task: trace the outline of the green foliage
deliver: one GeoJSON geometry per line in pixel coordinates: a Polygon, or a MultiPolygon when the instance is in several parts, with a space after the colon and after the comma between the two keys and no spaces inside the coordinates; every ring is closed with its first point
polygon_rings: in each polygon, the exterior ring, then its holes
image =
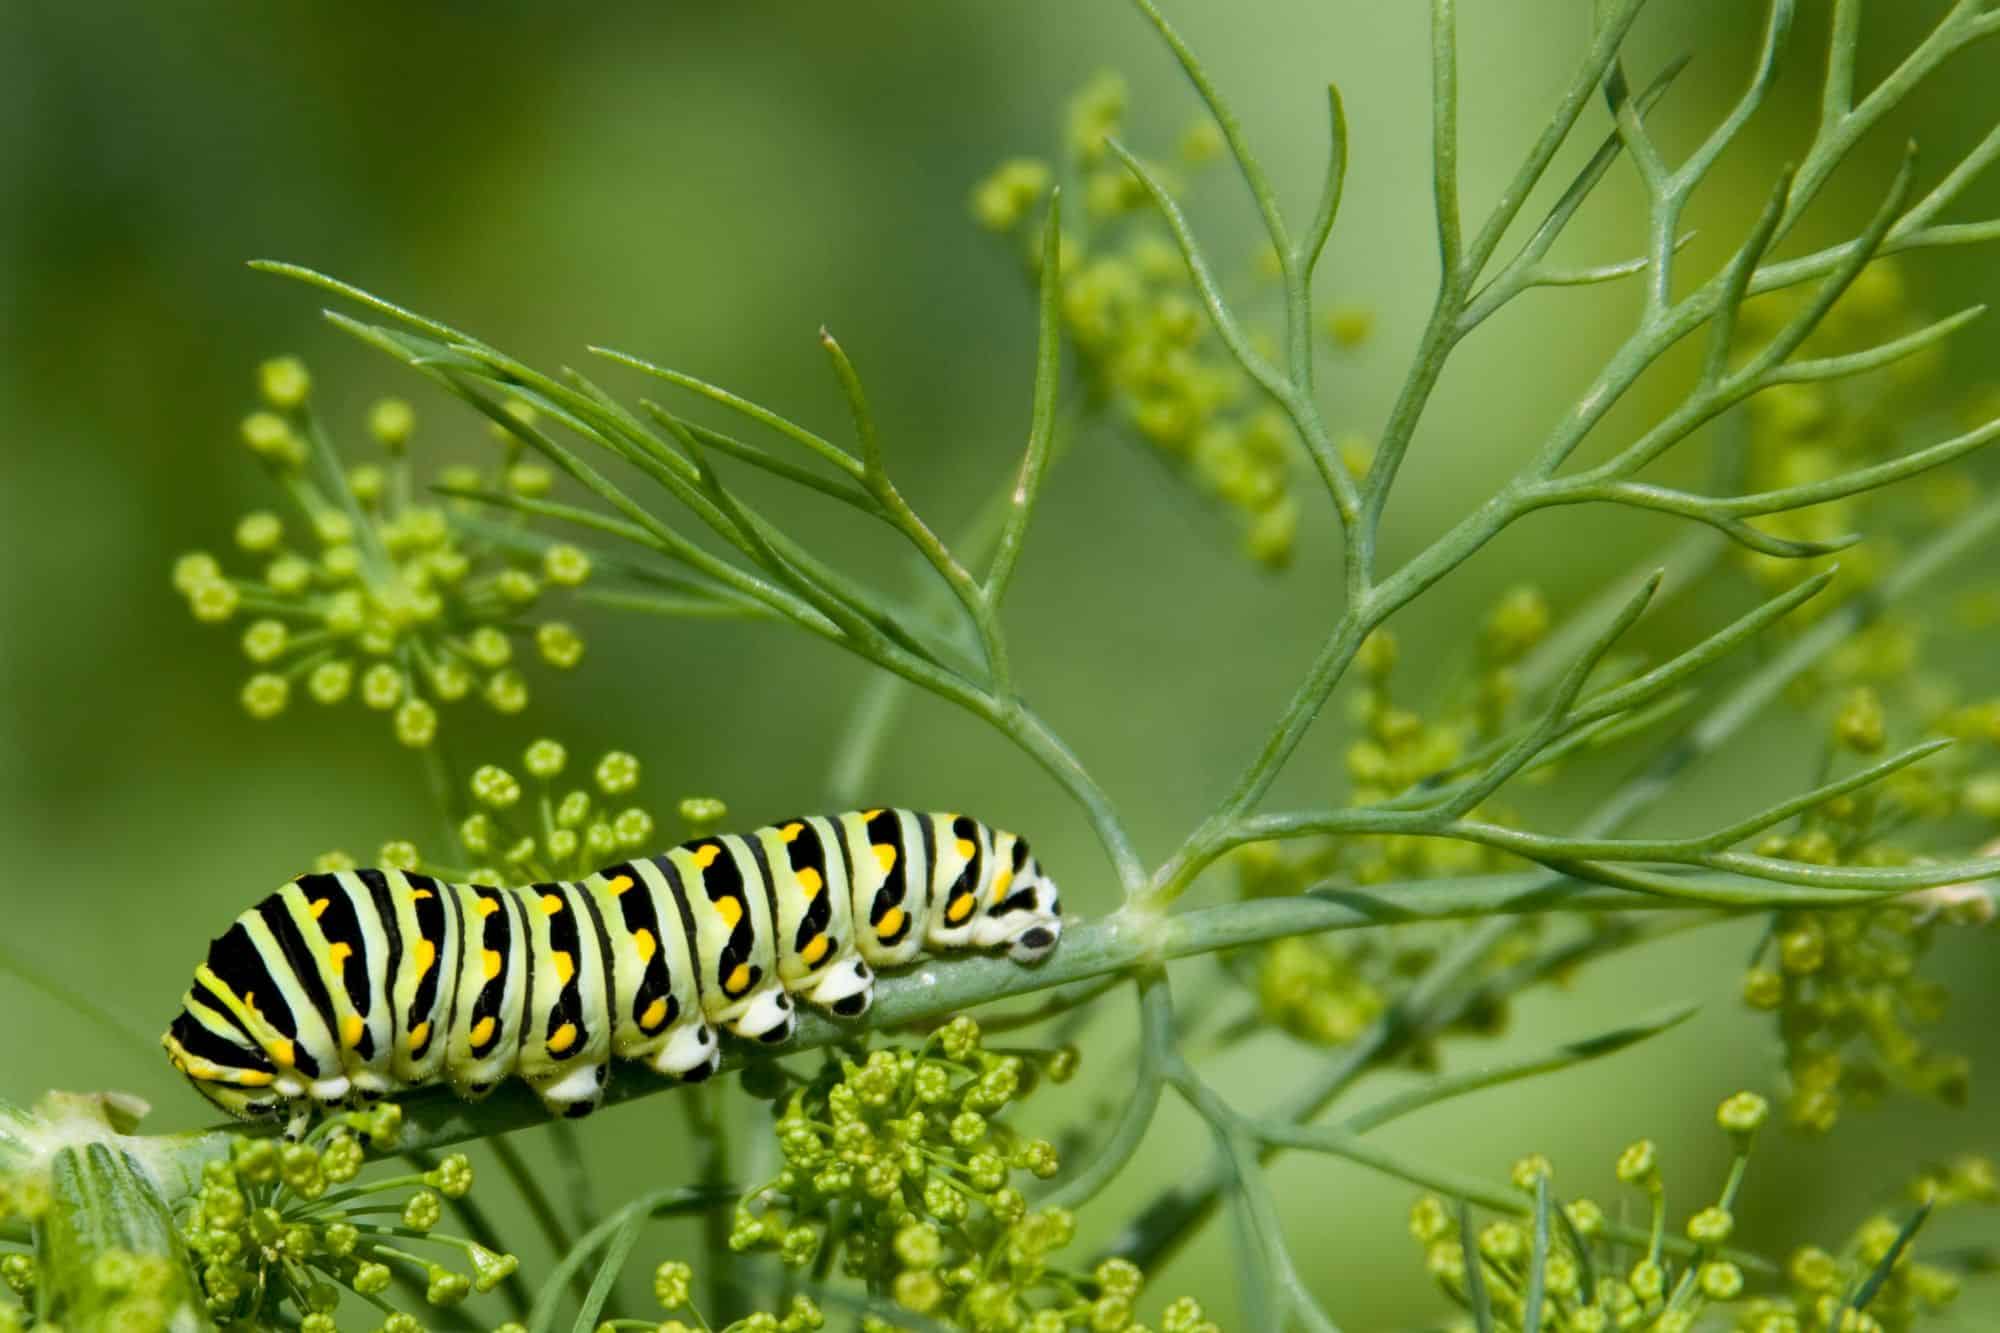
{"type": "MultiPolygon", "coordinates": [[[[516,1088],[469,1107],[436,1094],[328,1119],[301,1145],[219,1133],[156,1141],[107,1123],[83,1136],[127,1195],[64,1189],[80,1147],[23,1116],[0,1144],[0,1277],[29,1305],[0,1307],[0,1327],[57,1328],[65,1309],[127,1303],[148,1329],[192,1270],[216,1320],[326,1331],[343,1285],[403,1333],[492,1289],[522,1330],[683,1327],[794,1333],[838,1312],[871,1329],[1139,1329],[1141,1284],[1227,1206],[1245,1328],[1336,1328],[1287,1241],[1271,1159],[1290,1150],[1334,1157],[1424,1189],[1412,1220],[1431,1272],[1475,1328],[1843,1333],[1909,1329],[1956,1292],[1956,1272],[1916,1251],[1932,1208],[1994,1199],[1991,1168],[1968,1160],[1925,1177],[1908,1218],[1871,1218],[1844,1247],[1773,1260],[1736,1222],[1767,1100],[1746,1091],[1719,1110],[1734,1160],[1712,1200],[1670,1215],[1657,1147],[1640,1140],[1616,1164],[1649,1219],[1556,1193],[1548,1160],[1528,1158],[1500,1185],[1382,1149],[1370,1131],[1439,1104],[1615,1055],[1678,1024],[1685,1009],[1459,1071],[1447,1039],[1496,1035],[1522,993],[1675,932],[1763,922],[1743,999],[1777,1017],[1788,1122],[1815,1130],[1897,1085],[1960,1101],[1966,1066],[1919,1035],[1945,1001],[1922,958],[1939,931],[1990,922],[2000,803],[2000,705],[1928,654],[1915,599],[2000,535],[2000,509],[1974,459],[2000,421],[1946,395],[1938,349],[1977,309],[1934,318],[1912,300],[1904,255],[2000,238],[2000,224],[1940,220],[2000,153],[1996,130],[1922,192],[1911,155],[1846,239],[1807,246],[1805,221],[1838,166],[1948,59],[2000,31],[1990,4],[1958,0],[1872,90],[1856,88],[1861,0],[1834,0],[1811,139],[1713,266],[1696,272],[1687,215],[1770,97],[1797,6],[1772,0],[1748,84],[1677,163],[1649,125],[1679,66],[1634,91],[1624,49],[1644,0],[1605,0],[1547,126],[1481,218],[1460,197],[1457,5],[1431,0],[1431,187],[1440,281],[1392,410],[1377,429],[1343,421],[1315,384],[1318,363],[1370,338],[1368,311],[1317,308],[1314,276],[1343,201],[1349,130],[1331,88],[1325,167],[1310,221],[1291,220],[1222,89],[1152,0],[1133,0],[1203,104],[1171,165],[1125,145],[1126,89],[1098,78],[1073,101],[1058,156],[1007,160],[972,187],[975,220],[1017,243],[1037,295],[1038,333],[1019,464],[963,538],[944,538],[904,494],[858,367],[830,333],[819,341],[847,411],[846,441],[639,355],[592,349],[675,396],[630,407],[579,372],[545,372],[472,335],[296,265],[261,264],[335,295],[332,323],[485,416],[497,441],[489,465],[413,492],[410,408],[386,399],[367,414],[388,466],[343,466],[297,360],[268,361],[244,436],[304,521],[252,513],[236,532],[258,578],[191,554],[172,576],[199,620],[245,618],[252,715],[358,694],[427,765],[443,841],[386,845],[382,860],[502,879],[569,875],[658,839],[632,755],[609,754],[581,781],[554,740],[457,781],[440,708],[478,690],[501,713],[528,705],[515,639],[563,669],[583,655],[568,622],[523,619],[555,585],[609,614],[762,621],[844,650],[876,670],[846,774],[865,775],[912,685],[960,708],[1035,761],[1087,816],[1106,856],[1097,895],[1067,872],[1071,901],[1119,901],[1032,972],[997,959],[955,961],[884,981],[862,1034],[812,1015],[776,1059],[729,1058],[773,1115],[749,1134],[688,1092],[691,1185],[631,1181],[601,1210],[568,1128],[554,1137],[578,1216],[567,1220],[502,1136],[540,1115],[516,1088]],[[1127,437],[1232,514],[1257,560],[1281,569],[1307,530],[1338,539],[1341,594],[1291,695],[1204,816],[1157,862],[1139,854],[1131,816],[1027,698],[1002,611],[1056,461],[1101,437],[1127,437]],[[1528,291],[1607,282],[1630,287],[1631,325],[1495,492],[1395,564],[1384,516],[1454,350],[1528,291]],[[1601,503],[1689,521],[1691,533],[1578,608],[1521,585],[1467,629],[1444,688],[1409,683],[1390,621],[1530,514],[1601,503]],[[1047,1142],[1010,1124],[1015,1104],[1074,1063],[1063,1038],[1001,1051],[960,1010],[1025,992],[1043,998],[985,1030],[1091,1019],[1112,990],[1135,997],[1140,1038],[1114,1104],[1047,1142]],[[1700,764],[1779,711],[1823,757],[1812,784],[1692,834],[1635,833],[1700,764]],[[530,1289],[467,1200],[463,1157],[364,1183],[358,1134],[413,1155],[485,1138],[556,1256],[530,1289]],[[1168,1093],[1210,1133],[1209,1159],[1177,1164],[1090,1263],[1062,1255],[1109,1185],[1133,1172],[1168,1093]],[[859,552],[793,533],[723,470],[864,516],[925,580],[914,597],[876,587],[859,552]],[[1228,163],[1263,225],[1249,287],[1213,262],[1184,205],[1228,163]],[[1636,257],[1578,268],[1550,257],[1590,198],[1634,177],[1648,210],[1636,257]],[[704,1255],[654,1269],[655,1320],[619,1284],[646,1225],[698,1216],[704,1255]],[[1271,1091],[1226,1080],[1207,1060],[1212,1013],[1224,1037],[1272,1042],[1299,1079],[1271,1091]],[[1344,734],[1313,804],[1277,811],[1266,800],[1321,716],[1344,734]],[[1423,1077],[1360,1108],[1340,1103],[1375,1073],[1415,1068],[1423,1077]],[[1676,646],[1658,647],[1659,611],[1687,600],[1676,646]],[[1600,96],[1609,116],[1596,145],[1577,143],[1600,96]],[[1202,993],[1171,963],[1213,958],[1202,993]],[[737,1175],[759,1160],[783,1163],[747,1191],[737,1175]],[[421,1257],[415,1243],[455,1249],[459,1268],[421,1257]],[[437,1232],[449,1202],[469,1237],[437,1232]],[[811,1075],[782,1061],[829,1050],[811,1075]]],[[[1203,1306],[1184,1298],[1158,1314],[1163,1333],[1207,1333],[1203,1306]]],[[[695,832],[724,818],[720,800],[689,797],[679,816],[695,832]]],[[[669,1086],[626,1078],[612,1101],[669,1086]]]]}

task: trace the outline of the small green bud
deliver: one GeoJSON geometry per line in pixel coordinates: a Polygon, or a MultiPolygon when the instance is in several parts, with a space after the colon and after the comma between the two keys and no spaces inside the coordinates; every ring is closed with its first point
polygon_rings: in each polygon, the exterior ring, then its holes
{"type": "Polygon", "coordinates": [[[414,411],[407,402],[396,398],[385,398],[375,402],[368,412],[367,427],[371,435],[383,446],[393,452],[400,452],[407,443],[414,427],[414,411]]]}
{"type": "Polygon", "coordinates": [[[1640,1140],[1630,1145],[1620,1154],[1616,1166],[1617,1177],[1623,1183],[1653,1188],[1658,1185],[1658,1161],[1657,1148],[1651,1140],[1640,1140]]]}
{"type": "Polygon", "coordinates": [[[265,554],[277,549],[283,537],[283,525],[278,516],[266,511],[255,511],[240,518],[235,531],[235,538],[240,548],[254,554],[265,554]]]}
{"type": "Polygon", "coordinates": [[[549,582],[566,587],[579,586],[588,579],[592,567],[590,557],[578,547],[561,542],[548,548],[543,555],[543,573],[549,582]]]}
{"type": "Polygon", "coordinates": [[[530,744],[523,756],[524,766],[531,776],[544,780],[551,779],[562,772],[567,762],[567,753],[565,747],[555,740],[544,738],[530,744]]]}
{"type": "Polygon", "coordinates": [[[330,706],[343,701],[352,688],[353,678],[352,663],[344,659],[336,659],[321,663],[310,672],[307,678],[308,693],[319,704],[330,706]]]}
{"type": "Polygon", "coordinates": [[[715,826],[727,818],[727,806],[720,798],[692,796],[679,801],[678,812],[681,819],[692,828],[701,829],[715,826]]]}
{"type": "Polygon", "coordinates": [[[396,667],[386,662],[377,662],[362,673],[360,684],[360,697],[365,706],[378,711],[386,711],[397,706],[403,697],[405,681],[402,672],[396,667]]]}
{"type": "Polygon", "coordinates": [[[1742,996],[1745,1003],[1754,1009],[1767,1010],[1776,1010],[1783,1002],[1785,985],[1783,978],[1778,972],[1765,968],[1754,968],[1745,974],[1742,986],[1742,996]]]}
{"type": "Polygon", "coordinates": [[[1724,1261],[1712,1261],[1701,1266],[1698,1279],[1702,1292],[1712,1300],[1723,1302],[1734,1300],[1741,1292],[1744,1284],[1742,1272],[1735,1264],[1724,1261]]]}
{"type": "Polygon", "coordinates": [[[1874,691],[1864,687],[1852,691],[1845,699],[1835,717],[1834,730],[1836,740],[1843,746],[1862,754],[1872,754],[1880,751],[1886,740],[1886,721],[1881,701],[1874,691]]]}
{"type": "Polygon", "coordinates": [[[402,1220],[404,1225],[418,1231],[427,1231],[436,1226],[441,1217],[441,1203],[437,1194],[428,1189],[421,1189],[410,1196],[402,1211],[402,1220]]]}
{"type": "Polygon", "coordinates": [[[252,451],[273,464],[294,468],[305,460],[305,447],[282,417],[270,412],[256,412],[245,418],[241,426],[241,435],[244,442],[252,451]]]}
{"type": "Polygon", "coordinates": [[[283,712],[289,700],[290,684],[285,677],[269,673],[260,673],[251,677],[244,686],[240,696],[242,705],[250,716],[258,720],[268,720],[283,712]]]}
{"type": "Polygon", "coordinates": [[[689,1299],[693,1276],[690,1266],[681,1261],[664,1261],[656,1268],[654,1276],[654,1293],[663,1310],[671,1311],[683,1307],[689,1299]]]}
{"type": "Polygon", "coordinates": [[[495,673],[489,678],[483,692],[486,702],[497,712],[510,715],[521,712],[528,704],[528,692],[525,680],[519,673],[510,668],[495,673]]]}
{"type": "Polygon", "coordinates": [[[1690,1239],[1705,1246],[1720,1245],[1728,1239],[1733,1230],[1733,1216],[1729,1211],[1718,1206],[1708,1206],[1697,1213],[1688,1221],[1686,1229],[1690,1239]]]}
{"type": "Polygon", "coordinates": [[[1726,1131],[1740,1136],[1755,1133],[1768,1119],[1769,1105],[1766,1099],[1752,1092],[1742,1091],[1728,1098],[1719,1106],[1717,1118],[1719,1125],[1726,1131]]]}
{"type": "Polygon", "coordinates": [[[255,621],[245,629],[242,640],[242,647],[246,657],[255,664],[266,665],[283,655],[289,642],[289,632],[282,622],[267,618],[255,621]]]}
{"type": "Polygon", "coordinates": [[[303,362],[292,355],[265,360],[258,368],[259,391],[262,397],[273,407],[282,410],[293,410],[304,404],[311,391],[311,378],[303,362]]]}
{"type": "Polygon", "coordinates": [[[506,476],[507,489],[517,495],[531,498],[546,495],[553,486],[553,476],[548,469],[536,463],[520,462],[508,468],[506,476]]]}
{"type": "Polygon", "coordinates": [[[1495,657],[1504,662],[1516,661],[1541,641],[1550,627],[1552,614],[1547,601],[1538,589],[1525,585],[1508,590],[1488,617],[1486,628],[1488,647],[1495,657]]]}
{"type": "Polygon", "coordinates": [[[521,788],[513,776],[503,769],[493,765],[485,765],[475,771],[471,779],[471,791],[476,801],[494,809],[508,809],[520,799],[521,788]]]}
{"type": "Polygon", "coordinates": [[[434,708],[426,699],[411,698],[404,701],[397,710],[394,720],[394,729],[398,741],[406,747],[419,749],[429,746],[437,736],[438,716],[434,708]]]}
{"type": "Polygon", "coordinates": [[[553,621],[540,624],[535,630],[535,642],[540,655],[549,664],[563,670],[574,668],[581,660],[584,653],[584,643],[573,627],[564,622],[553,621]]]}
{"type": "Polygon", "coordinates": [[[204,623],[222,623],[232,618],[240,604],[240,593],[234,584],[218,576],[195,585],[188,594],[189,609],[196,619],[204,623]]]}
{"type": "Polygon", "coordinates": [[[387,1266],[379,1262],[369,1261],[361,1264],[356,1272],[351,1284],[354,1290],[363,1295],[376,1295],[387,1289],[392,1280],[392,1275],[387,1266]]]}

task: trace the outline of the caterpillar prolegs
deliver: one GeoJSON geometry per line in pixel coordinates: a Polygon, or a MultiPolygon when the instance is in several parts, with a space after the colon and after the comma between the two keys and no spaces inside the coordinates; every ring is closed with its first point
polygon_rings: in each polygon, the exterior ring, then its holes
{"type": "Polygon", "coordinates": [[[314,1108],[444,1082],[465,1098],[480,1098],[510,1075],[526,1080],[554,1115],[585,1115],[601,1102],[612,1056],[688,1080],[708,1077],[720,1062],[717,1028],[762,1043],[784,1042],[796,1028],[794,997],[845,1018],[867,1011],[877,969],[905,964],[929,952],[998,948],[1024,964],[1048,954],[1062,931],[1057,892],[1021,838],[958,814],[882,809],[792,819],[744,834],[703,837],[656,856],[610,866],[581,880],[508,888],[453,884],[393,868],[305,874],[246,911],[212,945],[163,1041],[172,1062],[214,1105],[239,1118],[286,1113],[298,1128],[314,1108]]]}

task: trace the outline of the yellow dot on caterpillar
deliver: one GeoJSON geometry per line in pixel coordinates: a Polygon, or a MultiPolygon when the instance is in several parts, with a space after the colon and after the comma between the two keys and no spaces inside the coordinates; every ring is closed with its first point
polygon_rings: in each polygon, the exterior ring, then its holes
{"type": "Polygon", "coordinates": [[[418,888],[413,891],[411,895],[411,902],[413,903],[434,897],[432,890],[425,888],[418,888]]]}
{"type": "Polygon", "coordinates": [[[816,967],[826,956],[830,947],[830,938],[822,934],[811,939],[798,955],[808,967],[816,967]]]}
{"type": "Polygon", "coordinates": [[[779,831],[781,838],[784,842],[789,843],[795,840],[804,829],[804,824],[796,821],[783,826],[779,831]]]}
{"type": "Polygon", "coordinates": [[[332,968],[337,972],[341,972],[353,952],[351,944],[343,942],[329,945],[328,960],[332,968]]]}
{"type": "Polygon", "coordinates": [[[811,867],[804,867],[795,872],[797,881],[802,892],[809,899],[817,896],[824,887],[824,881],[819,871],[811,867]]]}
{"type": "Polygon", "coordinates": [[[482,950],[482,965],[485,978],[491,980],[498,976],[502,966],[502,955],[496,950],[482,950]]]}
{"type": "Polygon", "coordinates": [[[474,1048],[483,1046],[492,1040],[497,1022],[492,1016],[480,1018],[474,1025],[469,1032],[470,1042],[474,1048]]]}
{"type": "Polygon", "coordinates": [[[634,933],[632,938],[634,949],[642,963],[652,960],[658,944],[652,932],[646,929],[640,929],[634,933]]]}
{"type": "Polygon", "coordinates": [[[630,876],[619,875],[610,879],[607,884],[608,889],[614,896],[621,895],[634,886],[634,881],[630,876]]]}
{"type": "Polygon", "coordinates": [[[747,964],[738,964],[724,981],[724,990],[733,997],[742,994],[750,986],[750,976],[747,964]]]}
{"type": "Polygon", "coordinates": [[[973,841],[961,838],[956,840],[955,846],[958,854],[962,859],[969,861],[974,857],[977,851],[977,846],[973,841]]]}
{"type": "Polygon", "coordinates": [[[872,808],[861,812],[861,817],[865,820],[872,820],[884,812],[881,808],[872,808]]]}
{"type": "Polygon", "coordinates": [[[716,915],[721,918],[726,928],[733,930],[741,918],[743,911],[743,903],[739,898],[727,897],[713,903],[716,915]]]}
{"type": "Polygon", "coordinates": [[[886,940],[894,936],[901,928],[905,918],[904,908],[893,905],[883,916],[876,928],[879,937],[886,940]]]}
{"type": "Polygon", "coordinates": [[[364,1019],[358,1015],[350,1014],[342,1022],[342,1043],[349,1048],[357,1047],[365,1034],[366,1027],[364,1019]]]}
{"type": "Polygon", "coordinates": [[[575,974],[575,963],[573,955],[566,951],[553,951],[551,957],[552,963],[560,984],[567,985],[575,974]]]}
{"type": "Polygon", "coordinates": [[[295,1058],[295,1047],[291,1039],[277,1038],[269,1045],[267,1052],[274,1063],[286,1068],[292,1068],[295,1058]]]}
{"type": "Polygon", "coordinates": [[[430,1032],[430,1022],[426,1020],[412,1026],[407,1035],[407,1046],[413,1052],[425,1044],[430,1032]]]}
{"type": "Polygon", "coordinates": [[[498,910],[500,906],[498,898],[482,897],[477,900],[475,908],[476,914],[483,918],[498,910]]]}
{"type": "Polygon", "coordinates": [[[696,849],[689,854],[699,869],[706,870],[713,863],[720,854],[721,850],[719,844],[709,843],[696,849]]]}
{"type": "Polygon", "coordinates": [[[897,856],[897,849],[893,844],[879,843],[873,845],[872,851],[882,871],[885,875],[895,867],[897,856]]]}
{"type": "Polygon", "coordinates": [[[974,904],[974,896],[968,893],[960,896],[952,901],[946,909],[946,919],[952,924],[960,924],[972,911],[974,904]]]}
{"type": "Polygon", "coordinates": [[[420,937],[416,943],[414,953],[415,976],[420,979],[426,975],[435,963],[437,951],[435,943],[420,937]]]}
{"type": "Polygon", "coordinates": [[[655,1030],[664,1022],[666,1014],[666,1002],[664,998],[653,1000],[640,1017],[640,1026],[649,1033],[655,1030]]]}
{"type": "Polygon", "coordinates": [[[249,1087],[260,1087],[270,1085],[274,1080],[274,1075],[265,1071],[245,1070],[237,1073],[234,1080],[237,1085],[249,1087]]]}
{"type": "Polygon", "coordinates": [[[324,913],[330,905],[330,900],[326,898],[311,900],[309,907],[310,912],[314,919],[318,920],[324,913]]]}
{"type": "Polygon", "coordinates": [[[1013,878],[1013,872],[1011,868],[1004,868],[995,876],[990,897],[991,902],[997,904],[1003,900],[1013,878]]]}
{"type": "Polygon", "coordinates": [[[569,1050],[575,1043],[577,1036],[577,1029],[574,1024],[565,1022],[548,1038],[547,1047],[549,1053],[559,1055],[569,1050]]]}
{"type": "Polygon", "coordinates": [[[540,904],[545,914],[552,916],[562,911],[564,906],[563,899],[556,893],[546,893],[541,896],[540,904]]]}

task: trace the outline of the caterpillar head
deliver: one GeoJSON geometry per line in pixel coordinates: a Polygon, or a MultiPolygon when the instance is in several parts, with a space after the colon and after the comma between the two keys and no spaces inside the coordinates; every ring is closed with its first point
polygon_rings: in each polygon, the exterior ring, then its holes
{"type": "Polygon", "coordinates": [[[1010,833],[995,832],[992,866],[975,932],[975,942],[982,947],[1002,947],[1014,962],[1025,964],[1037,962],[1054,948],[1062,931],[1059,896],[1054,881],[1045,875],[1025,839],[1010,833]]]}
{"type": "Polygon", "coordinates": [[[254,1119],[277,1111],[284,1101],[271,1086],[272,1077],[265,1067],[262,1054],[247,1046],[219,1039],[184,1010],[161,1039],[173,1068],[188,1078],[194,1089],[222,1112],[239,1119],[254,1119]]]}

